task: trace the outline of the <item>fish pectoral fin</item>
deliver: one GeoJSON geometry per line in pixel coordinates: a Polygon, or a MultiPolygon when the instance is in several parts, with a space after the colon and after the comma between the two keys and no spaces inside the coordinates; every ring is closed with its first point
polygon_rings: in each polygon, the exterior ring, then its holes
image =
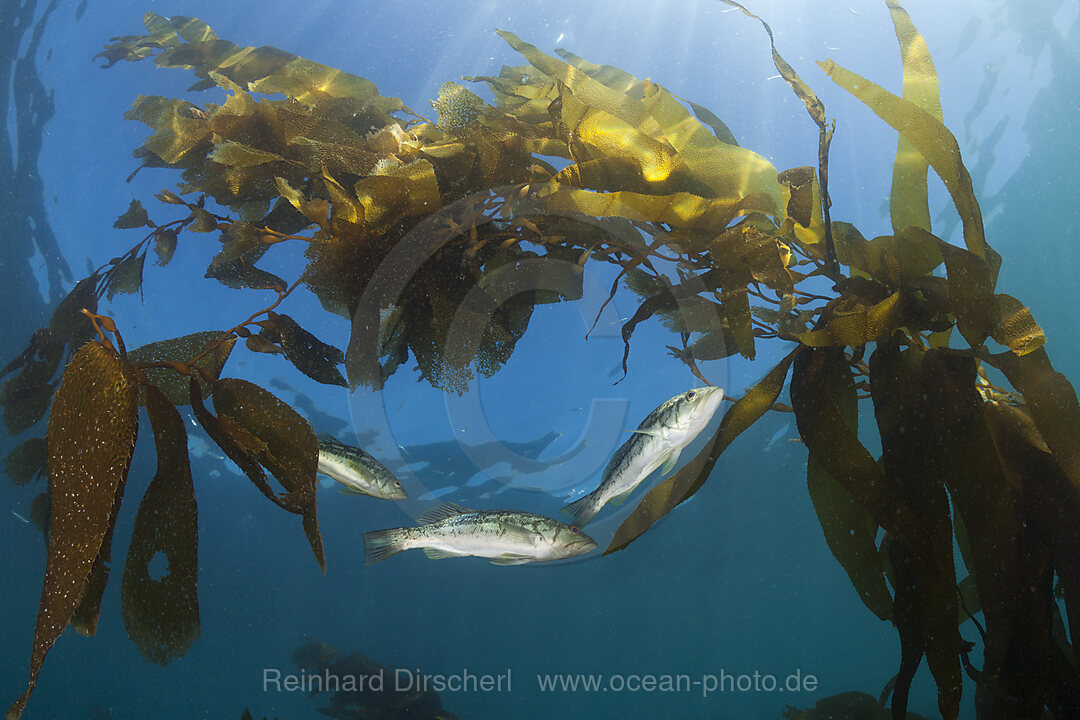
{"type": "Polygon", "coordinates": [[[342,494],[354,496],[357,495],[366,495],[368,494],[354,488],[346,486],[338,486],[338,492],[342,494]]]}
{"type": "Polygon", "coordinates": [[[462,554],[436,548],[423,548],[422,550],[426,557],[433,560],[450,558],[453,557],[462,557],[462,554]]]}
{"type": "Polygon", "coordinates": [[[491,563],[497,565],[518,565],[527,563],[533,560],[532,556],[510,553],[504,553],[491,560],[491,563]]]}
{"type": "Polygon", "coordinates": [[[418,524],[423,525],[433,523],[448,518],[463,514],[475,512],[474,510],[449,502],[437,505],[421,513],[417,517],[418,524]]]}
{"type": "Polygon", "coordinates": [[[614,506],[619,506],[627,500],[636,488],[631,488],[612,497],[608,502],[610,504],[614,506]]]}
{"type": "Polygon", "coordinates": [[[644,429],[639,428],[629,432],[646,435],[652,437],[658,438],[662,437],[661,430],[652,428],[644,429]]]}
{"type": "Polygon", "coordinates": [[[503,526],[507,538],[517,542],[522,542],[531,544],[534,540],[536,536],[533,531],[520,525],[507,524],[503,526]]]}
{"type": "Polygon", "coordinates": [[[670,451],[664,460],[660,470],[661,476],[666,475],[673,470],[680,456],[681,449],[677,448],[670,451]]]}

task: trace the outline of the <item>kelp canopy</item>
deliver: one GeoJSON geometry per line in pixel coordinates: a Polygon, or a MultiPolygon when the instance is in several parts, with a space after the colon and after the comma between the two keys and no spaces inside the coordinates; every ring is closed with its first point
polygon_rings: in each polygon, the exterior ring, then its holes
{"type": "Polygon", "coordinates": [[[122,584],[125,626],[148,659],[163,663],[183,653],[197,635],[195,500],[176,405],[189,404],[205,430],[269,500],[299,516],[319,565],[325,565],[314,500],[317,444],[308,422],[265,389],[220,373],[238,337],[251,351],[280,354],[319,383],[380,388],[412,356],[423,380],[459,392],[475,372],[493,374],[509,359],[537,304],[578,298],[585,264],[608,263],[641,303],[622,327],[624,372],[635,326],[657,315],[681,338],[671,353],[698,374],[697,362],[737,355],[753,360],[759,342],[784,342],[791,350],[730,408],[705,451],[646,495],[616,533],[607,554],[624,548],[701,487],[726,447],[770,409],[792,409],[809,454],[806,481],[827,542],[869,610],[897,627],[902,652],[891,695],[892,717],[905,717],[909,685],[924,656],[937,683],[940,713],[957,718],[964,670],[975,680],[979,717],[1073,717],[1080,709],[1076,659],[1068,630],[1080,626],[1080,411],[1073,388],[1050,364],[1042,332],[1019,300],[995,290],[1001,259],[987,244],[978,203],[955,138],[942,123],[936,73],[925,43],[898,2],[887,0],[902,51],[904,90],[900,97],[828,60],[820,68],[899,132],[890,203],[893,234],[866,240],[853,225],[830,219],[828,152],[834,128],[815,93],[773,47],[774,63],[819,128],[818,165],[780,170],[736,140],[717,116],[653,83],[561,51],[554,58],[507,31],[498,33],[528,63],[466,81],[487,85],[493,104],[456,82],[442,85],[430,121],[356,76],[268,47],[242,47],[219,38],[199,19],[145,15],[146,35],[118,37],[99,54],[107,65],[143,59],[196,74],[193,90],[224,89],[223,104],[140,95],[127,115],[154,131],[135,153],[142,167],[180,170],[179,190],[157,194],[178,216],[160,224],[135,200],[116,226],[148,229],[144,239],[76,285],[23,353],[2,371],[4,420],[12,434],[28,429],[50,409],[48,437],[27,440],[9,459],[26,479],[48,466],[52,507],[48,561],[27,691],[7,714],[18,718],[50,646],[68,622],[91,634],[107,576],[109,545],[137,427],[137,405],[147,407],[159,455],[159,471],[140,505],[122,584]],[[149,249],[166,265],[184,233],[216,234],[219,241],[205,274],[233,288],[275,292],[274,303],[232,327],[166,340],[127,352],[111,321],[97,313],[99,299],[140,289],[149,249]],[[317,338],[278,308],[302,285],[353,325],[345,350],[317,338]],[[933,235],[927,201],[928,167],[943,180],[963,224],[963,248],[933,235]],[[258,267],[280,243],[304,243],[307,266],[287,280],[258,267]],[[872,408],[884,452],[875,459],[859,437],[858,411],[872,408]],[[983,666],[975,668],[958,626],[979,613],[983,666]],[[175,570],[155,582],[144,566],[160,549],[175,570]],[[988,369],[1000,371],[1013,389],[992,384],[988,369]],[[74,354],[57,386],[54,376],[69,353],[74,354]],[[777,403],[790,378],[790,408],[777,403]]]}

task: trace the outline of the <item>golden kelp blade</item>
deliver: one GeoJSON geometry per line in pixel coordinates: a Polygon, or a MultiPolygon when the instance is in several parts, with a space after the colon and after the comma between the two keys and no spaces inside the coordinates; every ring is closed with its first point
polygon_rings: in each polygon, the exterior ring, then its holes
{"type": "Polygon", "coordinates": [[[145,386],[146,405],[154,432],[157,455],[157,471],[140,504],[124,569],[121,587],[122,613],[127,633],[147,660],[163,665],[184,654],[201,632],[197,594],[198,548],[197,509],[187,450],[187,436],[181,416],[160,390],[153,386],[145,386]],[[150,577],[148,565],[159,551],[168,559],[167,572],[159,579],[150,577]]]}
{"type": "MultiPolygon", "coordinates": [[[[870,514],[838,480],[827,473],[811,452],[807,462],[807,483],[809,494],[830,550],[847,574],[861,601],[881,620],[891,619],[893,612],[893,599],[885,583],[882,560],[875,541],[878,529],[870,514]]],[[[853,429],[858,428],[858,404],[852,371],[841,348],[825,354],[822,375],[823,388],[834,399],[846,424],[853,429]]]]}
{"type": "Polygon", "coordinates": [[[34,687],[46,654],[64,629],[83,596],[88,577],[109,526],[114,503],[126,479],[136,436],[138,391],[133,367],[116,353],[95,341],[80,347],[66,369],[53,404],[48,433],[50,483],[52,501],[48,557],[30,667],[30,676],[26,692],[8,709],[7,720],[19,718],[34,687]]]}
{"type": "Polygon", "coordinates": [[[971,178],[962,160],[959,146],[954,136],[941,121],[914,103],[896,96],[871,81],[843,68],[829,59],[817,64],[839,85],[861,100],[881,118],[911,141],[917,151],[926,158],[946,185],[962,221],[964,238],[968,249],[981,258],[986,258],[988,248],[985,239],[982,216],[973,190],[971,178]]]}
{"type": "Polygon", "coordinates": [[[692,460],[670,478],[650,490],[630,515],[623,521],[603,555],[608,555],[623,549],[639,537],[679,504],[692,496],[705,483],[721,454],[735,438],[760,418],[774,403],[782,390],[791,364],[801,350],[797,349],[790,353],[757,384],[728,410],[710,443],[692,460]]]}
{"type": "MultiPolygon", "coordinates": [[[[900,133],[893,168],[890,211],[893,230],[895,234],[911,226],[932,230],[928,204],[927,175],[928,161],[904,134],[900,133]]],[[[924,39],[918,32],[907,13],[896,0],[887,0],[900,47],[904,73],[902,91],[902,96],[941,122],[942,118],[937,74],[924,39]]]]}

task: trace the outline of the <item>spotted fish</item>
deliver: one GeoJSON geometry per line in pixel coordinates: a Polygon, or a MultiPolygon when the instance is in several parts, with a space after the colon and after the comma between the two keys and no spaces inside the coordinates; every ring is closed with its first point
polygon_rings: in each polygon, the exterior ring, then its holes
{"type": "Polygon", "coordinates": [[[476,511],[446,502],[418,516],[419,526],[394,528],[364,533],[364,564],[378,562],[405,550],[421,548],[429,559],[470,556],[489,558],[496,565],[514,565],[563,559],[586,553],[596,548],[596,542],[579,529],[547,517],[525,512],[500,510],[490,511],[476,511]]]}
{"type": "Polygon", "coordinates": [[[599,485],[595,490],[563,508],[562,512],[570,516],[575,526],[583,527],[608,503],[619,505],[659,466],[665,474],[674,468],[681,452],[709,423],[724,398],[724,389],[710,386],[684,392],[666,401],[647,416],[629,438],[614,454],[606,467],[599,485]]]}

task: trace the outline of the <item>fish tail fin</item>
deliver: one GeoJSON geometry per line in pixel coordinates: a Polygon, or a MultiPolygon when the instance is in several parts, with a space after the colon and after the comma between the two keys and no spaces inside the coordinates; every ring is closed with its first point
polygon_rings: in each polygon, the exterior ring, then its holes
{"type": "Polygon", "coordinates": [[[369,565],[386,559],[404,550],[403,543],[405,539],[407,528],[392,528],[390,529],[365,532],[363,536],[364,548],[364,564],[369,565]]]}
{"type": "Polygon", "coordinates": [[[595,507],[594,496],[590,493],[569,504],[561,509],[561,512],[567,515],[571,518],[572,524],[577,527],[584,527],[596,514],[599,509],[595,507]]]}

